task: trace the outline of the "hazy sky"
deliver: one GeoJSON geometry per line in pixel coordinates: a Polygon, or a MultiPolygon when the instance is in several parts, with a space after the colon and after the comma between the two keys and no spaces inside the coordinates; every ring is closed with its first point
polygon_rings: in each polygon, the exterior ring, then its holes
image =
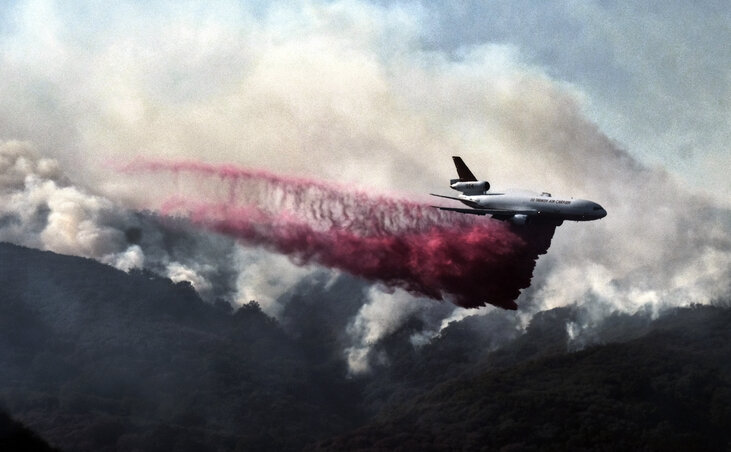
{"type": "Polygon", "coordinates": [[[724,1],[671,1],[634,2],[614,1],[565,1],[551,2],[517,1],[457,2],[460,6],[435,10],[436,33],[424,39],[437,47],[454,49],[481,42],[499,42],[514,45],[522,58],[543,68],[550,76],[574,86],[584,94],[583,107],[588,117],[595,121],[607,135],[645,163],[665,167],[693,186],[719,191],[722,196],[729,197],[731,162],[728,144],[731,140],[731,32],[731,10],[724,1]]]}
{"type": "MultiPolygon", "coordinates": [[[[554,1],[367,2],[363,1],[225,2],[120,2],[31,0],[4,2],[0,14],[0,50],[3,62],[3,99],[0,135],[5,139],[29,139],[42,148],[60,145],[68,149],[54,153],[86,152],[107,144],[118,147],[121,140],[143,152],[175,154],[152,143],[142,143],[120,129],[132,122],[170,126],[165,109],[196,107],[199,121],[205,122],[213,113],[202,107],[203,102],[221,100],[246,78],[260,89],[267,80],[256,80],[256,68],[278,71],[281,81],[268,74],[270,84],[285,83],[300,89],[300,99],[285,95],[306,117],[309,102],[315,110],[322,98],[344,90],[343,103],[357,115],[360,102],[372,102],[369,92],[394,90],[392,76],[418,85],[419,74],[404,75],[405,65],[420,65],[416,72],[449,71],[449,62],[473,63],[475,52],[487,52],[484,71],[525,70],[548,77],[576,98],[584,115],[624,149],[647,165],[663,167],[694,189],[714,192],[717,199],[726,204],[731,194],[728,174],[731,169],[729,100],[731,96],[731,12],[724,1],[686,2],[554,1]],[[291,80],[286,80],[287,64],[297,64],[291,80]],[[324,86],[312,86],[307,77],[321,77],[324,86]],[[320,66],[314,70],[300,68],[304,65],[320,66]]],[[[459,145],[473,152],[491,152],[489,139],[459,145]]],[[[230,146],[238,137],[222,140],[229,130],[219,132],[220,147],[230,146]]],[[[241,162],[288,167],[280,161],[265,163],[242,157],[241,162]]],[[[282,138],[279,149],[299,145],[282,138]]],[[[474,83],[495,83],[495,77],[483,77],[474,83]]],[[[234,154],[223,154],[221,160],[237,160],[234,154]]],[[[484,95],[494,95],[493,87],[485,87],[484,95]]],[[[201,133],[187,141],[205,140],[201,133]]],[[[425,113],[409,106],[414,116],[425,113]]],[[[464,111],[473,107],[466,98],[464,111]]],[[[246,145],[261,145],[260,139],[246,145]]]]}

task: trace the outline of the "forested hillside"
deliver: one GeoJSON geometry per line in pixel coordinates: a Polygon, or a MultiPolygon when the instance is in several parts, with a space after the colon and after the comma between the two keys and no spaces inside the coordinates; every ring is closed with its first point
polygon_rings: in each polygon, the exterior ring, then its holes
{"type": "MultiPolygon", "coordinates": [[[[319,448],[337,450],[449,450],[453,448],[499,450],[727,450],[731,440],[731,311],[704,307],[677,311],[655,322],[647,335],[626,343],[597,346],[580,352],[547,357],[483,373],[473,377],[457,378],[436,386],[425,394],[383,412],[367,426],[342,437],[319,443],[319,448]]],[[[502,350],[496,357],[506,355],[502,350]]]]}
{"type": "Polygon", "coordinates": [[[536,314],[525,332],[518,332],[495,317],[469,318],[452,324],[429,342],[415,347],[409,339],[423,328],[415,318],[374,346],[388,358],[369,373],[358,377],[348,376],[341,335],[348,319],[361,303],[352,299],[362,295],[356,281],[345,278],[328,286],[296,287],[279,323],[264,314],[254,302],[234,312],[227,303],[205,304],[188,283],[175,283],[147,272],[125,273],[90,260],[0,244],[0,408],[62,450],[299,450],[303,448],[346,449],[516,449],[616,448],[664,450],[723,450],[730,444],[727,426],[731,424],[730,309],[717,307],[692,307],[672,310],[654,321],[646,314],[612,316],[592,331],[592,347],[573,353],[565,325],[577,315],[571,307],[536,314]]]}
{"type": "Polygon", "coordinates": [[[345,364],[335,367],[307,359],[299,344],[285,335],[281,328],[252,303],[232,314],[227,305],[212,306],[202,302],[188,283],[175,284],[142,271],[128,274],[89,260],[58,255],[1,244],[0,249],[0,399],[13,414],[53,444],[68,450],[136,449],[177,450],[225,449],[261,447],[293,450],[307,442],[355,426],[361,415],[351,402],[357,398],[354,384],[345,378],[345,364]]]}
{"type": "Polygon", "coordinates": [[[5,451],[19,451],[38,452],[51,451],[56,450],[52,448],[36,434],[18,422],[10,418],[7,414],[0,412],[0,450],[5,451]]]}

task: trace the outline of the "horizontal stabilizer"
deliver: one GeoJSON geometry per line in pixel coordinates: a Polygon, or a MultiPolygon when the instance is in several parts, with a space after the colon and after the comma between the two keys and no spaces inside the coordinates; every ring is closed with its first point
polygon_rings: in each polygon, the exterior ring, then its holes
{"type": "Polygon", "coordinates": [[[454,200],[459,201],[471,207],[479,209],[480,205],[477,203],[473,201],[457,197],[450,196],[431,193],[429,194],[436,197],[437,197],[454,200]]]}

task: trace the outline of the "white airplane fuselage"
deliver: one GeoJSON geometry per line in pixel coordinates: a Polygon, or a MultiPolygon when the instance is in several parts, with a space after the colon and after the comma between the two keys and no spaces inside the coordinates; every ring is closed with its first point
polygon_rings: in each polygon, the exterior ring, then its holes
{"type": "Polygon", "coordinates": [[[556,220],[589,221],[605,217],[607,213],[599,204],[588,200],[569,198],[556,198],[547,193],[538,193],[520,190],[511,190],[500,194],[492,194],[468,196],[462,195],[458,197],[477,204],[484,209],[495,209],[518,212],[531,210],[536,213],[526,214],[517,213],[513,215],[528,215],[540,218],[556,220]]]}
{"type": "Polygon", "coordinates": [[[559,226],[564,220],[577,221],[588,221],[600,219],[607,215],[606,210],[593,201],[571,198],[554,198],[547,192],[539,193],[522,190],[510,190],[498,193],[490,192],[490,184],[486,181],[477,180],[461,159],[457,156],[453,157],[460,178],[450,180],[450,188],[460,192],[459,196],[431,195],[459,201],[470,208],[457,208],[437,206],[441,210],[452,211],[460,213],[478,215],[489,215],[496,219],[508,221],[515,224],[521,224],[541,222],[548,222],[559,226]]]}

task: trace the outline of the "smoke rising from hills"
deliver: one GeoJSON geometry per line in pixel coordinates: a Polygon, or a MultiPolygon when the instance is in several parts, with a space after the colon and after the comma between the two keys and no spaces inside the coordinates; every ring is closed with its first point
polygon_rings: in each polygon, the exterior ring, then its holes
{"type": "Polygon", "coordinates": [[[198,233],[184,222],[162,221],[151,214],[127,209],[120,204],[105,197],[91,193],[88,189],[74,185],[62,172],[56,160],[40,156],[29,143],[11,141],[0,144],[0,240],[59,253],[92,258],[125,271],[137,268],[145,268],[176,281],[189,281],[205,299],[221,298],[234,301],[236,290],[237,267],[243,258],[255,267],[257,258],[255,254],[236,250],[231,241],[219,236],[198,233]]]}

